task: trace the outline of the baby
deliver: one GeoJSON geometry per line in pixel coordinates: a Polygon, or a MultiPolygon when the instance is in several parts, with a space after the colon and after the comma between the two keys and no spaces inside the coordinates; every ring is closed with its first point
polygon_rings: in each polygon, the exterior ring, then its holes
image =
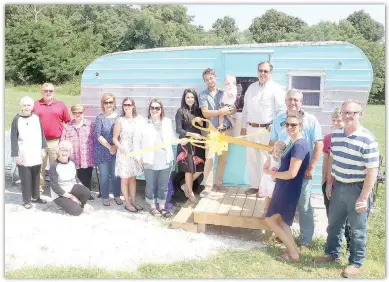
{"type": "MultiPolygon", "coordinates": [[[[220,104],[221,108],[225,106],[235,107],[234,106],[236,100],[237,94],[237,92],[236,77],[232,75],[227,75],[224,81],[224,91],[220,101],[220,104]]],[[[235,125],[233,118],[229,115],[225,116],[221,115],[219,117],[219,126],[218,128],[219,130],[224,128],[223,122],[225,117],[231,122],[231,126],[234,127],[235,125]]]]}
{"type": "Polygon", "coordinates": [[[265,217],[272,197],[273,191],[275,187],[275,183],[272,179],[271,172],[278,171],[280,161],[280,157],[286,146],[285,142],[280,141],[276,141],[273,147],[272,153],[269,156],[263,167],[263,175],[261,180],[259,189],[258,193],[258,197],[265,196],[264,209],[262,217],[265,217]]]}

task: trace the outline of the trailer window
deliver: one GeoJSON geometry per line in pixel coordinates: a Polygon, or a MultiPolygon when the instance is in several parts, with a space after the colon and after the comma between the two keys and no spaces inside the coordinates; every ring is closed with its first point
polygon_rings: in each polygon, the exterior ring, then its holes
{"type": "Polygon", "coordinates": [[[296,74],[289,74],[289,89],[295,88],[300,90],[303,94],[303,106],[314,107],[320,107],[322,103],[322,96],[324,81],[324,75],[318,75],[296,74]]]}

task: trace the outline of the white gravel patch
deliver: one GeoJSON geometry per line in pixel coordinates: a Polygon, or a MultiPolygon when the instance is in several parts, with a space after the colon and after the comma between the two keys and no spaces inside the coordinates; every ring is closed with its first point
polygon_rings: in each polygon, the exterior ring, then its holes
{"type": "MultiPolygon", "coordinates": [[[[104,207],[99,199],[86,205],[84,213],[78,217],[68,216],[52,202],[45,205],[35,204],[32,209],[27,210],[22,206],[20,187],[7,185],[5,191],[5,271],[26,267],[65,266],[94,267],[112,270],[134,271],[140,265],[146,263],[168,263],[186,260],[206,258],[228,248],[237,249],[244,249],[261,248],[265,246],[261,241],[248,241],[244,238],[212,234],[194,233],[169,228],[170,221],[152,216],[146,211],[136,214],[131,214],[125,211],[123,206],[117,206],[113,201],[110,207],[104,207]]],[[[146,208],[143,199],[137,197],[138,203],[146,208]]],[[[47,200],[51,198],[41,196],[47,200]]]]}

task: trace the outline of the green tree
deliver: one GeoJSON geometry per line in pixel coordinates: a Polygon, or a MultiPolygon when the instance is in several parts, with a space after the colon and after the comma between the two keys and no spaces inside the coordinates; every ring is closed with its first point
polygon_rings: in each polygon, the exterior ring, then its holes
{"type": "Polygon", "coordinates": [[[370,15],[362,10],[355,12],[347,17],[347,20],[352,23],[353,26],[362,34],[365,39],[371,41],[375,42],[382,41],[384,37],[384,27],[382,24],[375,21],[370,17],[370,15]]]}
{"type": "Polygon", "coordinates": [[[307,25],[304,21],[297,17],[290,16],[284,13],[278,11],[274,9],[267,10],[261,17],[255,18],[249,28],[254,40],[259,43],[278,42],[283,41],[288,33],[297,33],[302,31],[307,25]]]}

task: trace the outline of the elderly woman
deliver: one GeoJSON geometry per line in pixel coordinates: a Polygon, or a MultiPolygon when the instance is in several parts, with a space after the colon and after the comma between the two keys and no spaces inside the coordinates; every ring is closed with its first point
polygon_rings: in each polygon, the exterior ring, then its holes
{"type": "Polygon", "coordinates": [[[111,179],[114,197],[114,199],[117,205],[122,205],[123,203],[120,198],[120,178],[115,175],[116,152],[117,148],[113,141],[113,131],[116,120],[118,116],[116,112],[116,99],[114,95],[110,93],[105,93],[101,99],[101,107],[103,112],[96,117],[95,124],[95,134],[94,151],[95,163],[98,168],[100,178],[101,192],[104,206],[110,206],[109,191],[109,179],[111,179]]]}
{"type": "Polygon", "coordinates": [[[22,190],[23,206],[27,209],[33,208],[31,202],[36,203],[44,204],[47,202],[40,198],[39,188],[40,176],[40,170],[42,162],[41,154],[42,150],[47,147],[47,145],[40,120],[38,116],[32,112],[34,102],[32,98],[25,96],[20,100],[21,111],[13,119],[11,127],[11,155],[14,159],[18,167],[22,190]]]}
{"type": "Polygon", "coordinates": [[[52,163],[50,167],[51,191],[52,197],[57,205],[61,207],[69,214],[75,216],[80,215],[83,211],[84,206],[90,197],[90,192],[88,188],[81,184],[81,181],[77,178],[76,164],[69,158],[72,154],[73,146],[69,141],[60,141],[57,152],[57,159],[52,163]]]}
{"type": "MultiPolygon", "coordinates": [[[[84,117],[84,106],[80,104],[76,104],[71,107],[73,118],[69,123],[65,125],[62,132],[61,141],[67,140],[71,142],[73,147],[71,158],[76,165],[77,175],[83,185],[87,187],[91,192],[91,181],[94,164],[93,148],[94,136],[94,123],[84,117]]],[[[91,194],[89,200],[94,200],[91,194]]]]}
{"type": "MultiPolygon", "coordinates": [[[[168,218],[172,216],[171,212],[166,209],[165,206],[169,179],[174,158],[172,147],[170,146],[164,148],[149,152],[144,153],[135,157],[139,161],[143,163],[145,175],[146,185],[145,193],[146,201],[151,207],[150,213],[154,216],[161,216],[168,218]],[[159,205],[159,210],[156,208],[155,199],[159,205]]],[[[157,99],[153,99],[149,104],[148,119],[143,125],[140,130],[136,130],[134,144],[136,150],[160,145],[172,142],[176,138],[174,133],[171,119],[166,118],[163,105],[161,101],[157,99]]]]}
{"type": "Polygon", "coordinates": [[[125,200],[125,209],[130,212],[137,212],[143,208],[135,204],[136,198],[136,177],[142,175],[143,175],[143,168],[135,158],[126,156],[125,154],[134,150],[134,136],[135,132],[143,120],[141,116],[137,114],[136,106],[134,100],[130,97],[126,97],[122,103],[122,115],[117,119],[114,127],[113,142],[118,147],[115,169],[115,175],[121,177],[121,190],[125,200]]]}
{"type": "Polygon", "coordinates": [[[302,132],[303,124],[303,117],[299,114],[288,115],[285,122],[285,127],[288,135],[291,141],[281,155],[281,163],[277,172],[271,172],[272,177],[276,182],[275,187],[269,207],[266,216],[266,221],[270,227],[286,246],[288,250],[283,254],[277,258],[284,261],[299,261],[299,251],[294,241],[290,227],[292,225],[301,191],[304,175],[309,163],[309,156],[308,144],[304,137],[302,132]]]}

